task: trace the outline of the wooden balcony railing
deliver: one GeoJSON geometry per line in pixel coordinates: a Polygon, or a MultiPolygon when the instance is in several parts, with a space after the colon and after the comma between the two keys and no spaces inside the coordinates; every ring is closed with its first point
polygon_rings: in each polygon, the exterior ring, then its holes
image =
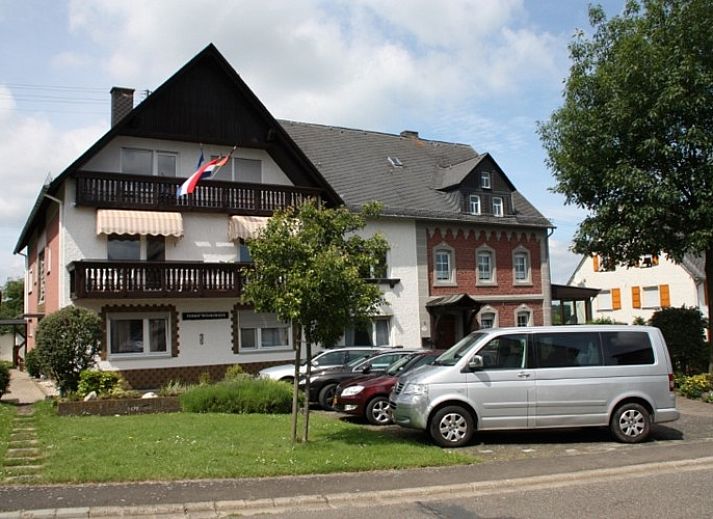
{"type": "Polygon", "coordinates": [[[253,267],[248,263],[213,263],[191,262],[148,262],[92,260],[74,262],[69,265],[70,279],[70,295],[72,299],[99,298],[151,298],[168,297],[172,298],[195,297],[240,297],[245,279],[245,272],[253,267]]]}
{"type": "Polygon", "coordinates": [[[321,190],[317,189],[280,185],[231,182],[206,180],[199,183],[192,194],[177,198],[176,192],[185,179],[168,177],[144,176],[88,171],[79,171],[74,174],[76,181],[76,205],[105,208],[147,210],[223,212],[249,215],[270,216],[276,210],[300,204],[308,199],[320,199],[321,190]]]}

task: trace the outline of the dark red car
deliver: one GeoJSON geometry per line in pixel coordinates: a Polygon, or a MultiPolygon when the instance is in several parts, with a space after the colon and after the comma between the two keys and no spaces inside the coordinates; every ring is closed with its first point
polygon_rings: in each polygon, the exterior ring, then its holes
{"type": "Polygon", "coordinates": [[[388,397],[398,378],[402,374],[417,367],[432,364],[443,351],[428,350],[430,351],[419,352],[399,360],[390,366],[384,375],[376,377],[363,377],[349,380],[337,387],[335,398],[335,410],[345,413],[365,417],[372,425],[385,425],[391,423],[392,419],[388,397]]]}

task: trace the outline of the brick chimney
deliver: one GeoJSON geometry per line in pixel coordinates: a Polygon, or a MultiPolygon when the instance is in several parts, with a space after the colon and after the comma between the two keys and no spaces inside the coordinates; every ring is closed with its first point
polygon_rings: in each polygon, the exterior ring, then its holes
{"type": "Polygon", "coordinates": [[[118,87],[113,87],[110,92],[111,96],[111,126],[113,127],[133,109],[134,89],[118,87]]]}

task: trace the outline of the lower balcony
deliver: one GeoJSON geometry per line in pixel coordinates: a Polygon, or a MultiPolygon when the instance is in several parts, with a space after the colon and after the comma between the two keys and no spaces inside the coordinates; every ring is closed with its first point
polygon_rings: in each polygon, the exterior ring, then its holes
{"type": "Polygon", "coordinates": [[[89,260],[72,262],[69,266],[70,280],[70,295],[73,300],[103,298],[153,298],[240,297],[245,280],[245,272],[253,267],[248,263],[211,263],[178,261],[167,262],[89,260]]]}

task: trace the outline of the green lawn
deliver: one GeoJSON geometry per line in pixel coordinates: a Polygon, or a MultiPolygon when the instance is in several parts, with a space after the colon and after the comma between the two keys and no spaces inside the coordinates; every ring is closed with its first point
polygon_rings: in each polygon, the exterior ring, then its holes
{"type": "Polygon", "coordinates": [[[12,426],[12,420],[16,411],[14,406],[0,402],[0,478],[4,477],[3,465],[2,461],[4,458],[8,445],[8,443],[12,426]]]}
{"type": "Polygon", "coordinates": [[[362,426],[341,421],[332,416],[311,415],[310,443],[292,448],[289,438],[290,415],[243,415],[182,413],[105,417],[58,417],[47,404],[40,404],[36,412],[39,438],[47,455],[42,482],[88,482],[248,477],[323,473],[475,463],[475,459],[465,454],[445,450],[427,443],[420,435],[409,435],[405,438],[393,432],[370,430],[362,426]]]}

